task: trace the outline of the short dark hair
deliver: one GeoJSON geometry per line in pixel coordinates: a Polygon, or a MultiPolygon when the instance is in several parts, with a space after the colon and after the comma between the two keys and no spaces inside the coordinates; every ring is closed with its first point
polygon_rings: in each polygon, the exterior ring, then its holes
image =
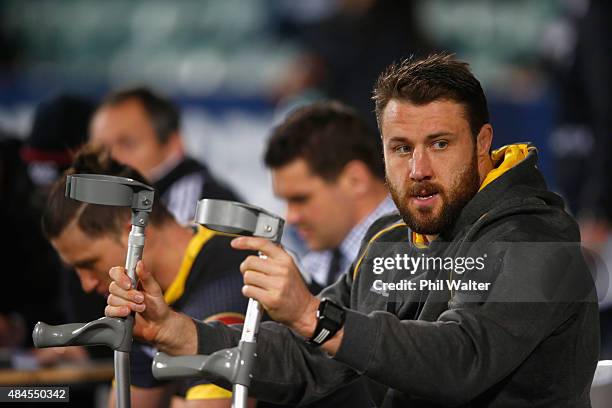
{"type": "MultiPolygon", "coordinates": [[[[78,217],[78,225],[83,232],[93,237],[99,237],[106,234],[120,235],[124,225],[130,218],[130,210],[126,207],[122,207],[99,205],[91,205],[65,197],[66,181],[65,175],[81,173],[92,174],[101,174],[126,177],[148,184],[147,180],[135,170],[112,159],[109,150],[99,145],[95,146],[87,143],[78,153],[72,165],[52,187],[42,219],[43,231],[49,240],[58,237],[73,220],[78,217]]],[[[159,226],[174,219],[162,203],[156,199],[149,217],[150,224],[159,226]]]]}
{"type": "Polygon", "coordinates": [[[416,60],[412,58],[405,59],[388,67],[378,78],[373,93],[373,97],[378,125],[381,129],[383,111],[391,99],[405,100],[417,105],[421,105],[440,100],[450,100],[461,104],[465,107],[467,119],[474,137],[476,137],[483,125],[489,122],[489,115],[486,97],[480,83],[475,77],[471,71],[468,64],[455,58],[452,54],[440,53],[433,54],[422,60],[416,60]]]}
{"type": "Polygon", "coordinates": [[[384,179],[384,165],[380,140],[364,120],[352,109],[336,101],[325,101],[315,103],[295,110],[278,126],[274,129],[268,143],[264,159],[266,166],[272,169],[277,169],[299,158],[305,159],[313,173],[329,181],[334,181],[348,163],[354,159],[363,162],[374,176],[380,179],[384,179]]]}
{"type": "Polygon", "coordinates": [[[180,128],[180,113],[176,106],[168,99],[156,93],[147,87],[135,87],[127,88],[111,92],[102,101],[101,107],[117,105],[132,100],[138,100],[147,114],[160,144],[165,144],[169,139],[173,133],[177,132],[180,128]]]}

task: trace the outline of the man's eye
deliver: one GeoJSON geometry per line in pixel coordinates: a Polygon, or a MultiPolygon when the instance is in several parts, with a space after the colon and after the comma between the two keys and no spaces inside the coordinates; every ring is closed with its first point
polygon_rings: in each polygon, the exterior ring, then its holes
{"type": "Polygon", "coordinates": [[[289,198],[291,199],[287,200],[293,204],[303,204],[307,202],[309,198],[309,196],[305,195],[299,195],[301,196],[296,196],[289,198]]]}
{"type": "Polygon", "coordinates": [[[407,154],[411,152],[411,148],[409,146],[405,145],[401,145],[397,146],[393,149],[396,153],[401,154],[407,154]]]}
{"type": "Polygon", "coordinates": [[[133,149],[137,144],[134,140],[130,139],[121,139],[118,144],[123,148],[128,149],[133,149]]]}
{"type": "Polygon", "coordinates": [[[85,261],[81,262],[78,262],[73,265],[73,268],[87,271],[91,271],[95,267],[96,261],[85,261]]]}
{"type": "Polygon", "coordinates": [[[448,142],[443,140],[441,140],[433,143],[432,146],[434,149],[445,149],[447,146],[448,148],[448,142]]]}

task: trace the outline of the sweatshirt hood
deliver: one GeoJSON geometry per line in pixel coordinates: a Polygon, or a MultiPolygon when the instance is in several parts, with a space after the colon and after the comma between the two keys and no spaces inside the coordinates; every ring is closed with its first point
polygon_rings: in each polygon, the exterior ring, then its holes
{"type": "Polygon", "coordinates": [[[494,167],[486,176],[481,185],[479,191],[484,188],[526,158],[531,150],[536,151],[535,147],[531,146],[527,143],[518,143],[504,146],[491,152],[491,157],[494,167]]]}

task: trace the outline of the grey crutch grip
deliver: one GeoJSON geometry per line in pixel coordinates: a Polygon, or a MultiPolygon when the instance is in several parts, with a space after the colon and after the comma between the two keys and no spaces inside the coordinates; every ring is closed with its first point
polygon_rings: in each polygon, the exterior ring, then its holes
{"type": "Polygon", "coordinates": [[[39,322],[35,325],[32,336],[35,347],[40,348],[52,347],[102,345],[106,346],[114,350],[123,351],[130,351],[132,342],[132,321],[133,317],[129,316],[128,318],[124,319],[105,317],[86,323],[73,323],[54,326],[39,322]]]}
{"type": "Polygon", "coordinates": [[[222,378],[234,384],[241,384],[239,385],[250,386],[252,366],[254,363],[256,355],[256,343],[250,342],[241,342],[238,347],[220,350],[210,355],[205,355],[179,356],[173,357],[161,352],[157,353],[152,364],[152,370],[154,377],[160,380],[166,380],[180,378],[193,378],[202,377],[209,378],[211,377],[222,378]]]}

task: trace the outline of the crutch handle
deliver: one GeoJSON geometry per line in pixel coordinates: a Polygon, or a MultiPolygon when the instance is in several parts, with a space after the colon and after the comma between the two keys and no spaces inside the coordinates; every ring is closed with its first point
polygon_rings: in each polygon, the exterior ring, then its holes
{"type": "Polygon", "coordinates": [[[206,364],[208,361],[210,356],[201,355],[189,356],[171,356],[161,352],[158,352],[155,357],[152,366],[152,372],[155,378],[162,380],[167,380],[179,378],[193,378],[202,377],[206,369],[206,364]]]}
{"type": "Polygon", "coordinates": [[[132,336],[131,329],[133,316],[126,319],[105,317],[86,323],[73,323],[54,326],[39,321],[35,326],[32,336],[35,347],[39,348],[78,345],[86,346],[93,345],[106,345],[114,350],[125,351],[129,351],[131,347],[131,340],[132,336]]]}
{"type": "Polygon", "coordinates": [[[210,355],[171,356],[159,351],[153,360],[152,371],[154,377],[160,380],[165,380],[177,378],[191,378],[198,377],[223,379],[229,382],[246,386],[250,384],[251,377],[250,373],[256,357],[256,343],[252,343],[241,341],[237,347],[220,350],[210,355]]]}

